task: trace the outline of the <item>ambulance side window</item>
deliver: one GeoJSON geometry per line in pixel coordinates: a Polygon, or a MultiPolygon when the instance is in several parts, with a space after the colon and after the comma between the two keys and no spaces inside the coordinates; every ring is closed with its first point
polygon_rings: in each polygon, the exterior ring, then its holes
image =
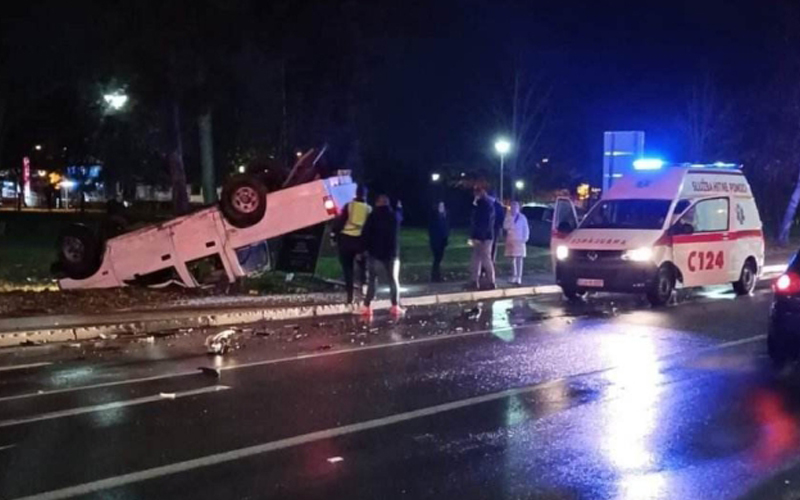
{"type": "Polygon", "coordinates": [[[719,198],[715,199],[704,200],[699,202],[686,212],[680,222],[683,224],[692,226],[694,233],[727,231],[729,223],[729,202],[727,198],[719,198]]]}
{"type": "Polygon", "coordinates": [[[679,216],[687,209],[691,202],[689,200],[683,199],[678,201],[673,212],[673,217],[675,217],[679,216]]]}

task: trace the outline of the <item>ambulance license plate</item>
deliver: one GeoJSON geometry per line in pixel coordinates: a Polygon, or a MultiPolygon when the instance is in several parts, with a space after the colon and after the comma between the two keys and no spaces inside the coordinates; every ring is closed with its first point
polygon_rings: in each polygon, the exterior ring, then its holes
{"type": "Polygon", "coordinates": [[[581,278],[577,280],[577,285],[582,287],[599,288],[604,287],[604,280],[600,279],[583,279],[581,278]]]}

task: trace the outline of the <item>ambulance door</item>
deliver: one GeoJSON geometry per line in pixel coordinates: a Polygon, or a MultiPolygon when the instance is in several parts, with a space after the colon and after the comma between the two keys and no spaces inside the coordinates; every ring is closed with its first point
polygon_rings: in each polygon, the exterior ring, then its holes
{"type": "Polygon", "coordinates": [[[671,229],[674,259],[674,263],[680,270],[683,276],[685,286],[701,286],[726,283],[729,281],[729,267],[732,257],[731,250],[734,243],[730,238],[729,232],[730,218],[729,220],[730,204],[727,197],[699,200],[685,213],[671,229]]]}
{"type": "Polygon", "coordinates": [[[563,244],[569,233],[577,228],[578,222],[577,212],[570,198],[560,197],[555,202],[551,226],[551,237],[550,241],[551,259],[555,264],[556,247],[563,244]],[[569,227],[569,231],[565,230],[569,227]]]}

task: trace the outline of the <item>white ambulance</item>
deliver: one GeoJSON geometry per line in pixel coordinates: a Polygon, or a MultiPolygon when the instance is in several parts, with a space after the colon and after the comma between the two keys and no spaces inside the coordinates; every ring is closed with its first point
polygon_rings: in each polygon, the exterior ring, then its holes
{"type": "Polygon", "coordinates": [[[555,208],[551,248],[555,257],[556,281],[567,298],[573,299],[590,290],[645,293],[652,304],[658,306],[668,302],[676,286],[692,287],[731,283],[737,294],[743,295],[752,293],[764,261],[764,244],[761,219],[749,185],[739,166],[730,164],[687,164],[668,166],[659,160],[643,159],[634,162],[634,173],[619,178],[580,222],[570,199],[558,199],[555,208]]]}

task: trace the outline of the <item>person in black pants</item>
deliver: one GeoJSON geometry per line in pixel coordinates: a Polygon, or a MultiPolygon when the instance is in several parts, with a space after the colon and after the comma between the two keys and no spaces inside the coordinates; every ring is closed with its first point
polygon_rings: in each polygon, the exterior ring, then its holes
{"type": "Polygon", "coordinates": [[[363,234],[363,229],[371,212],[371,208],[367,203],[367,190],[365,186],[360,184],[357,188],[355,199],[347,204],[340,215],[333,223],[331,237],[336,242],[344,277],[348,305],[353,304],[354,294],[354,280],[356,269],[358,269],[359,281],[359,286],[364,283],[365,266],[363,234]]]}
{"type": "Polygon", "coordinates": [[[362,316],[369,318],[372,314],[371,303],[376,293],[377,272],[380,266],[388,279],[391,292],[391,315],[397,317],[405,313],[399,305],[399,231],[402,220],[402,204],[398,202],[396,210],[392,210],[388,196],[380,195],[376,200],[374,211],[370,215],[364,227],[363,236],[368,258],[368,288],[362,312],[362,316]]]}
{"type": "Polygon", "coordinates": [[[500,199],[494,197],[493,206],[495,214],[494,219],[494,236],[491,253],[493,262],[496,264],[498,243],[503,234],[503,223],[505,219],[505,208],[500,199]]]}
{"type": "Polygon", "coordinates": [[[429,242],[433,258],[431,277],[432,282],[442,282],[441,267],[441,263],[443,259],[445,250],[448,244],[449,236],[449,225],[446,210],[445,202],[439,202],[434,207],[429,224],[429,242]]]}

